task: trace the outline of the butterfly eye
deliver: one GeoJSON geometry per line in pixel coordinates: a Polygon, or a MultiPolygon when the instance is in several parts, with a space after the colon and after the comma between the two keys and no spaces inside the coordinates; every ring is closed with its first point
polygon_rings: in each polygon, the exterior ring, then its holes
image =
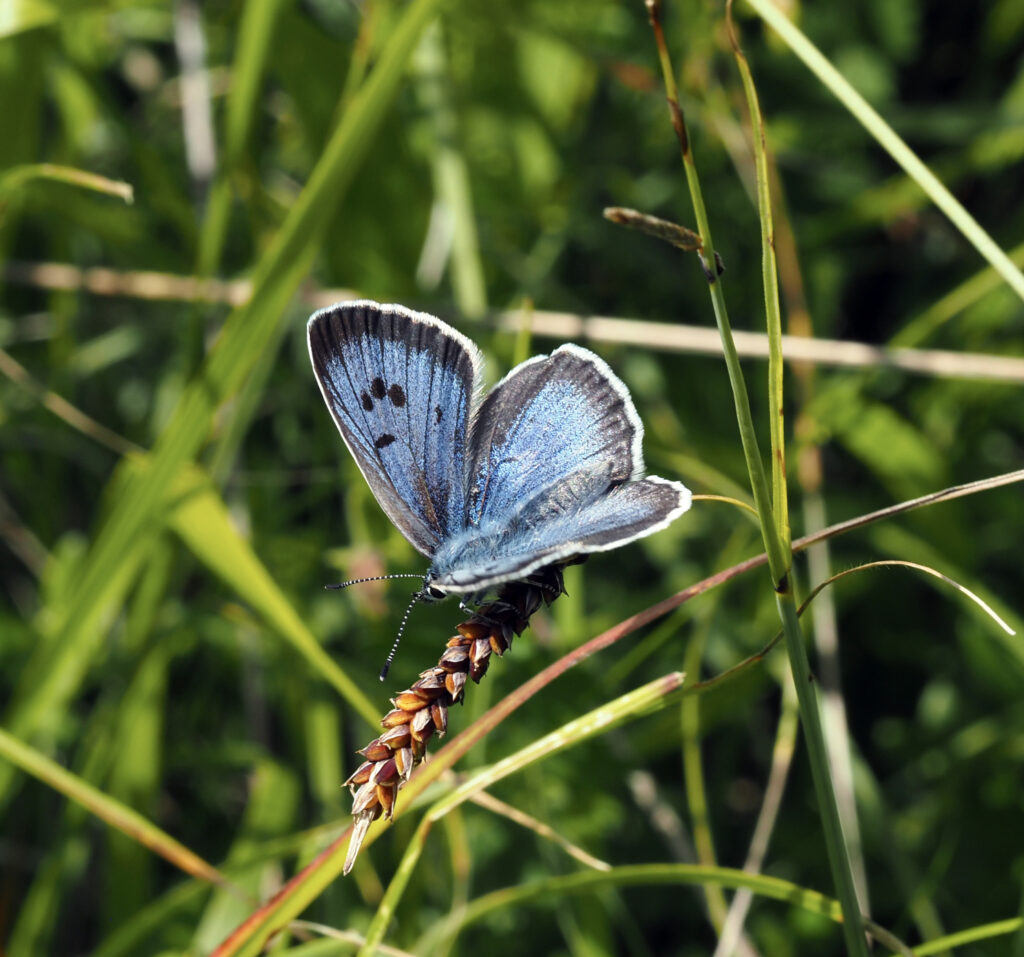
{"type": "Polygon", "coordinates": [[[433,586],[427,585],[425,588],[425,596],[428,600],[435,601],[439,601],[444,599],[447,597],[447,593],[443,589],[433,586]]]}

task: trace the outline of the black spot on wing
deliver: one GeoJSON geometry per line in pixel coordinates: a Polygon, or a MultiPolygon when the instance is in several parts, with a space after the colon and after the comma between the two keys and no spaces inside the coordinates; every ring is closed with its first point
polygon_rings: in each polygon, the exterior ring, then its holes
{"type": "Polygon", "coordinates": [[[442,417],[442,409],[440,405],[436,405],[435,408],[436,423],[440,424],[442,417]]]}
{"type": "Polygon", "coordinates": [[[374,445],[377,450],[381,450],[396,441],[396,437],[389,433],[384,433],[375,440],[374,445]]]}
{"type": "Polygon", "coordinates": [[[360,395],[360,401],[364,409],[368,412],[374,409],[374,399],[381,400],[387,397],[395,408],[405,407],[407,400],[405,390],[398,382],[386,387],[384,379],[378,376],[373,379],[370,385],[370,393],[363,391],[360,395]]]}

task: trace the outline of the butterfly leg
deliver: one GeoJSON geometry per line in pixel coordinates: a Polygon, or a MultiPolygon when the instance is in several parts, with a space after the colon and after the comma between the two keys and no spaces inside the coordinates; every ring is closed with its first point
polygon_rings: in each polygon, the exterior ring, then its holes
{"type": "Polygon", "coordinates": [[[504,615],[509,612],[515,610],[509,603],[496,599],[486,603],[486,612],[480,609],[485,603],[481,601],[470,600],[471,604],[467,604],[464,600],[460,600],[460,609],[470,614],[477,620],[491,627],[500,627],[503,623],[501,618],[493,618],[490,614],[504,615]]]}

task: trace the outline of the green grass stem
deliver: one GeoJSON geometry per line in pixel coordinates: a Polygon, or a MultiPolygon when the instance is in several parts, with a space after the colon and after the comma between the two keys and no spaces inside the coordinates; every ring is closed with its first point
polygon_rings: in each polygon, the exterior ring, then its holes
{"type": "Polygon", "coordinates": [[[730,0],[726,8],[727,26],[732,47],[741,78],[751,123],[753,152],[755,160],[756,190],[762,245],[762,280],[769,351],[768,360],[768,387],[771,452],[772,499],[776,533],[783,548],[789,550],[791,537],[788,504],[785,443],[784,372],[782,345],[782,328],[774,222],[770,189],[770,175],[764,122],[750,67],[740,45],[731,14],[732,4],[730,0]]]}
{"type": "MultiPolygon", "coordinates": [[[[758,447],[747,391],[732,334],[721,281],[709,281],[709,289],[720,334],[755,505],[758,511],[768,563],[795,684],[830,867],[844,914],[842,929],[850,957],[867,957],[865,932],[828,761],[817,696],[797,612],[790,573],[791,553],[778,534],[763,464],[758,447]]],[[[707,263],[715,261],[707,213],[682,109],[679,105],[675,79],[660,20],[660,4],[655,0],[646,1],[657,45],[672,123],[680,144],[683,164],[707,263]]]]}

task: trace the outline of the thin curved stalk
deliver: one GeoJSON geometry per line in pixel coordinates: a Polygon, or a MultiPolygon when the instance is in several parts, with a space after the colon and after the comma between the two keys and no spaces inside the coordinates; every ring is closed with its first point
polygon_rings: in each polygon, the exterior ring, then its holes
{"type": "MultiPolygon", "coordinates": [[[[776,822],[794,754],[799,724],[797,701],[791,675],[786,674],[782,683],[782,709],[777,727],[771,767],[765,793],[743,869],[747,873],[759,873],[761,869],[776,822]]],[[[729,957],[735,952],[753,896],[753,890],[741,887],[732,899],[713,957],[729,957]]]]}
{"type": "Polygon", "coordinates": [[[921,572],[944,582],[974,603],[999,627],[1010,636],[1017,634],[1013,628],[1002,618],[982,599],[975,592],[946,575],[929,566],[907,560],[888,559],[866,563],[846,569],[833,575],[815,587],[800,608],[801,613],[808,605],[824,588],[853,573],[880,567],[907,567],[921,572]]]}
{"type": "Polygon", "coordinates": [[[102,193],[118,198],[129,204],[134,201],[134,189],[128,182],[113,180],[103,176],[80,169],[49,163],[39,163],[16,166],[4,172],[0,179],[0,205],[10,196],[34,180],[48,180],[102,193]]]}

